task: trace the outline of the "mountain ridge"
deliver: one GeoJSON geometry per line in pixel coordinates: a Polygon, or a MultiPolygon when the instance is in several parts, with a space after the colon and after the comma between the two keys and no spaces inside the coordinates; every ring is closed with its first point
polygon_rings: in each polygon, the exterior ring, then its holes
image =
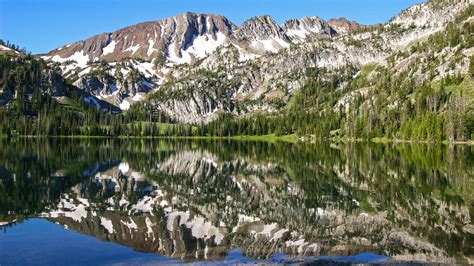
{"type": "MultiPolygon", "coordinates": [[[[326,67],[336,68],[350,64],[362,65],[370,63],[382,63],[385,58],[395,51],[418,39],[423,38],[439,30],[461,10],[465,7],[468,1],[450,1],[452,8],[435,8],[439,1],[432,1],[410,7],[383,25],[364,25],[342,18],[325,21],[318,17],[305,17],[286,21],[280,25],[267,15],[250,18],[237,27],[223,16],[208,14],[185,13],[177,16],[157,21],[140,23],[111,33],[102,34],[102,40],[87,45],[94,48],[92,55],[85,60],[83,56],[78,56],[79,62],[67,63],[70,57],[62,58],[56,53],[68,48],[57,50],[45,58],[54,61],[59,61],[64,75],[77,80],[75,84],[84,90],[96,91],[94,94],[127,111],[134,102],[144,100],[149,92],[157,91],[166,82],[185,75],[189,70],[203,68],[213,71],[214,65],[221,67],[225,64],[236,65],[264,58],[272,58],[267,53],[276,55],[282,51],[289,57],[295,57],[286,51],[292,46],[301,46],[303,50],[313,50],[315,58],[303,64],[307,66],[326,67]],[[97,69],[91,57],[97,55],[99,60],[109,61],[112,70],[107,70],[111,78],[106,82],[94,83],[100,85],[93,88],[84,84],[95,84],[83,80],[88,78],[86,74],[97,69]],[[133,69],[137,69],[142,84],[150,84],[149,88],[142,86],[131,93],[122,82],[133,69]],[[120,96],[103,90],[111,81],[122,92],[120,96]],[[162,25],[168,25],[167,37],[156,41],[157,26],[161,32],[162,25]],[[129,41],[125,44],[128,35],[133,37],[141,35],[139,44],[129,41]],[[111,47],[116,37],[123,32],[126,36],[120,36],[117,44],[111,47]],[[125,77],[117,79],[117,70],[113,70],[118,68],[125,77]],[[228,57],[220,63],[221,54],[228,57]],[[237,62],[232,62],[231,57],[238,57],[237,62]],[[146,29],[142,32],[134,33],[137,29],[146,29]],[[149,34],[154,34],[155,39],[149,39],[149,34]],[[437,21],[426,25],[425,21],[437,21]],[[315,49],[308,46],[317,45],[315,49]],[[207,23],[209,20],[218,22],[207,23]],[[125,64],[119,63],[125,59],[125,64]]],[[[205,114],[214,113],[218,105],[211,104],[212,108],[201,106],[192,112],[199,110],[208,110],[205,114]]],[[[83,52],[83,48],[75,48],[63,55],[75,57],[73,53],[83,52]]],[[[253,88],[264,85],[253,78],[249,82],[253,88]]],[[[241,96],[255,89],[237,89],[236,93],[241,96]]],[[[195,117],[185,122],[197,122],[195,117]]],[[[169,110],[175,116],[178,110],[169,110]]],[[[179,113],[179,118],[187,117],[179,113]]],[[[81,42],[88,43],[91,38],[81,42]]],[[[193,98],[200,98],[197,94],[193,98]]],[[[192,117],[196,115],[186,114],[192,117]]]]}
{"type": "MultiPolygon", "coordinates": [[[[101,33],[79,41],[54,49],[47,53],[42,55],[44,59],[60,62],[64,62],[68,60],[73,60],[80,61],[80,65],[84,66],[89,61],[93,61],[104,60],[110,62],[116,61],[128,57],[137,56],[143,59],[150,60],[156,56],[156,52],[166,54],[169,61],[177,63],[190,63],[196,60],[188,59],[183,59],[182,51],[187,49],[192,46],[195,40],[193,35],[189,36],[189,27],[185,27],[187,22],[191,24],[201,21],[200,27],[204,28],[204,32],[199,30],[196,37],[204,36],[206,38],[205,34],[211,34],[213,39],[216,41],[213,48],[205,52],[213,52],[217,46],[222,45],[223,40],[217,38],[216,32],[205,30],[217,26],[217,33],[222,33],[226,39],[235,32],[239,32],[239,29],[260,18],[266,18],[259,25],[269,25],[270,28],[274,27],[274,33],[281,37],[287,42],[291,42],[287,36],[281,36],[285,34],[285,25],[292,21],[296,21],[307,24],[308,20],[316,17],[304,17],[300,19],[294,19],[288,20],[281,24],[276,23],[271,17],[267,15],[254,17],[243,22],[241,26],[237,26],[222,15],[186,12],[179,15],[154,21],[143,22],[128,26],[114,31],[101,33]],[[117,43],[113,40],[121,35],[126,35],[121,38],[128,38],[137,39],[138,43],[121,40],[117,41],[121,51],[115,52],[117,43]],[[148,38],[151,31],[155,34],[155,40],[147,39],[143,36],[135,37],[142,32],[146,32],[148,38]],[[156,40],[157,27],[160,27],[162,38],[164,33],[168,39],[162,40],[160,39],[156,40]],[[209,26],[207,23],[201,23],[203,19],[212,21],[209,26]],[[176,36],[169,32],[170,29],[177,30],[176,36]],[[168,27],[163,33],[163,26],[168,27]],[[187,37],[184,40],[179,38],[183,36],[187,37]],[[178,38],[177,42],[173,42],[174,38],[178,38]],[[176,29],[183,26],[185,29],[176,29]],[[82,53],[74,54],[82,51],[82,53]]],[[[331,35],[338,33],[346,33],[362,26],[353,21],[341,20],[339,23],[343,24],[350,23],[344,31],[332,29],[323,19],[317,18],[326,30],[320,34],[331,35]]],[[[196,51],[192,54],[200,59],[206,55],[200,51],[196,51]]],[[[275,37],[273,35],[264,37],[275,37]]]]}
{"type": "MultiPolygon", "coordinates": [[[[336,119],[336,123],[324,127],[323,135],[337,134],[359,137],[362,131],[351,131],[351,121],[367,122],[363,118],[374,116],[373,109],[381,115],[372,121],[384,121],[386,127],[373,132],[372,124],[364,136],[410,136],[421,139],[433,136],[404,130],[405,124],[425,107],[415,105],[430,102],[430,112],[413,123],[419,125],[421,120],[436,117],[438,126],[444,124],[445,133],[436,135],[436,139],[466,139],[470,132],[468,128],[456,135],[447,121],[452,121],[462,128],[470,124],[469,115],[472,101],[458,95],[472,95],[473,50],[469,33],[472,29],[472,0],[437,0],[411,7],[385,24],[370,27],[356,26],[349,21],[340,19],[351,32],[339,34],[324,21],[317,17],[306,17],[299,20],[291,20],[279,25],[269,16],[254,17],[238,28],[221,17],[210,18],[202,15],[189,13],[180,16],[180,24],[175,18],[168,19],[169,30],[161,43],[166,45],[166,52],[151,59],[144,59],[137,55],[147,55],[156,46],[139,47],[137,35],[102,35],[103,43],[90,42],[90,50],[107,56],[127,50],[122,59],[115,61],[81,59],[84,65],[67,57],[55,62],[51,56],[47,58],[49,68],[61,73],[66,80],[80,91],[87,92],[87,102],[92,105],[100,100],[109,103],[125,112],[124,117],[163,121],[168,122],[199,125],[210,133],[223,126],[215,123],[223,123],[234,129],[233,120],[252,124],[250,120],[258,118],[268,123],[265,129],[246,128],[245,134],[274,133],[274,124],[292,124],[294,114],[310,124],[317,120],[330,121],[336,119]],[[206,49],[224,29],[229,37],[221,40],[221,44],[212,43],[212,49],[206,49]],[[449,105],[454,105],[455,112],[466,121],[446,119],[452,112],[449,105]],[[433,94],[430,99],[424,99],[420,95],[433,94]],[[128,57],[135,52],[137,57],[128,57]],[[387,127],[396,120],[392,128],[387,127]],[[435,105],[432,99],[438,99],[435,105]]],[[[277,129],[286,134],[309,134],[308,128],[317,127],[306,125],[304,130],[300,124],[277,129]]],[[[141,39],[148,43],[150,36],[156,37],[156,27],[150,27],[149,31],[140,32],[141,39]]],[[[78,50],[70,49],[69,54],[76,54],[78,50]]],[[[14,89],[9,89],[10,95],[14,95],[14,89]]]]}

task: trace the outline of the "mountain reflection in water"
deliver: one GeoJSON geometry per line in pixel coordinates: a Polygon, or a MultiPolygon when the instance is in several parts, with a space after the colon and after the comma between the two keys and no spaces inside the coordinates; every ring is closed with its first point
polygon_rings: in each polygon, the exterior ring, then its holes
{"type": "MultiPolygon", "coordinates": [[[[23,139],[7,140],[0,140],[0,221],[8,238],[10,230],[21,230],[14,225],[30,217],[43,218],[81,234],[129,247],[138,252],[160,254],[163,261],[175,259],[181,261],[219,260],[231,257],[239,249],[246,258],[268,260],[281,253],[296,257],[331,256],[352,256],[363,253],[383,254],[396,259],[451,263],[456,262],[474,262],[474,224],[471,218],[474,214],[474,150],[468,146],[348,144],[304,144],[195,140],[109,140],[23,139]]],[[[41,251],[42,246],[30,247],[41,251]]]]}

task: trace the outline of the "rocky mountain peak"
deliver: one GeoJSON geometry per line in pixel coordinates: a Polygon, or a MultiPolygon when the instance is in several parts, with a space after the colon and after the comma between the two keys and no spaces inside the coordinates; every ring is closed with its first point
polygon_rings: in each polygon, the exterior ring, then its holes
{"type": "Polygon", "coordinates": [[[264,40],[275,38],[279,38],[284,40],[289,41],[289,40],[284,31],[276,22],[271,16],[266,15],[264,16],[260,16],[254,17],[244,22],[241,26],[237,31],[235,35],[237,39],[245,39],[249,41],[264,40]]]}
{"type": "Polygon", "coordinates": [[[174,17],[157,21],[141,23],[109,33],[100,34],[79,42],[51,51],[45,58],[55,61],[62,62],[73,60],[80,66],[85,66],[88,61],[104,60],[109,62],[116,61],[129,57],[133,57],[151,60],[161,55],[166,55],[171,62],[182,63],[190,63],[197,58],[202,58],[212,51],[219,45],[236,29],[235,25],[223,16],[206,14],[197,14],[188,12],[174,17]]]}
{"type": "Polygon", "coordinates": [[[345,18],[341,17],[342,18],[328,20],[327,24],[337,33],[340,34],[348,33],[356,30],[362,27],[362,25],[355,21],[350,21],[345,18]]]}
{"type": "Polygon", "coordinates": [[[448,21],[453,20],[455,16],[470,4],[472,5],[474,2],[473,0],[431,0],[426,3],[415,5],[403,11],[397,16],[393,18],[387,26],[394,25],[400,26],[404,28],[408,28],[413,26],[418,27],[425,27],[438,28],[443,26],[448,21]]]}
{"type": "Polygon", "coordinates": [[[318,17],[303,17],[301,20],[293,19],[285,21],[282,27],[288,36],[295,38],[305,38],[309,35],[333,35],[335,32],[324,20],[318,17]]]}
{"type": "Polygon", "coordinates": [[[233,32],[237,27],[225,17],[219,15],[197,14],[188,12],[168,20],[168,41],[169,39],[167,55],[171,60],[180,62],[184,60],[189,63],[197,58],[201,58],[212,52],[215,48],[223,43],[233,32]]]}

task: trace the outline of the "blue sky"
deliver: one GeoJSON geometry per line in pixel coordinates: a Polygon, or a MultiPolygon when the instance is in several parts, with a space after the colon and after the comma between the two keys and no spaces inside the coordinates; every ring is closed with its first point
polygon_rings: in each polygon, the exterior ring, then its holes
{"type": "Polygon", "coordinates": [[[96,34],[113,31],[140,22],[157,20],[179,14],[187,11],[205,13],[222,14],[238,25],[250,17],[258,15],[271,15],[279,23],[291,18],[300,18],[304,16],[319,16],[325,19],[344,17],[366,24],[385,22],[406,8],[423,0],[0,0],[0,38],[14,43],[34,53],[44,53],[63,45],[76,41],[84,39],[96,34]]]}

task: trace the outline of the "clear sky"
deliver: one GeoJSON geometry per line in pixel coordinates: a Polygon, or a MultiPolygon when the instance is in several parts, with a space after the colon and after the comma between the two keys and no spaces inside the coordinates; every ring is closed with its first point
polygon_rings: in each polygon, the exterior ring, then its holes
{"type": "Polygon", "coordinates": [[[157,20],[180,14],[187,11],[202,13],[222,14],[238,25],[249,18],[258,15],[270,15],[279,23],[291,18],[300,18],[304,16],[318,16],[324,19],[343,17],[354,20],[364,24],[381,23],[386,22],[406,8],[423,0],[0,0],[0,39],[8,40],[34,53],[44,53],[63,45],[76,41],[84,39],[96,34],[112,31],[141,22],[157,20]]]}

